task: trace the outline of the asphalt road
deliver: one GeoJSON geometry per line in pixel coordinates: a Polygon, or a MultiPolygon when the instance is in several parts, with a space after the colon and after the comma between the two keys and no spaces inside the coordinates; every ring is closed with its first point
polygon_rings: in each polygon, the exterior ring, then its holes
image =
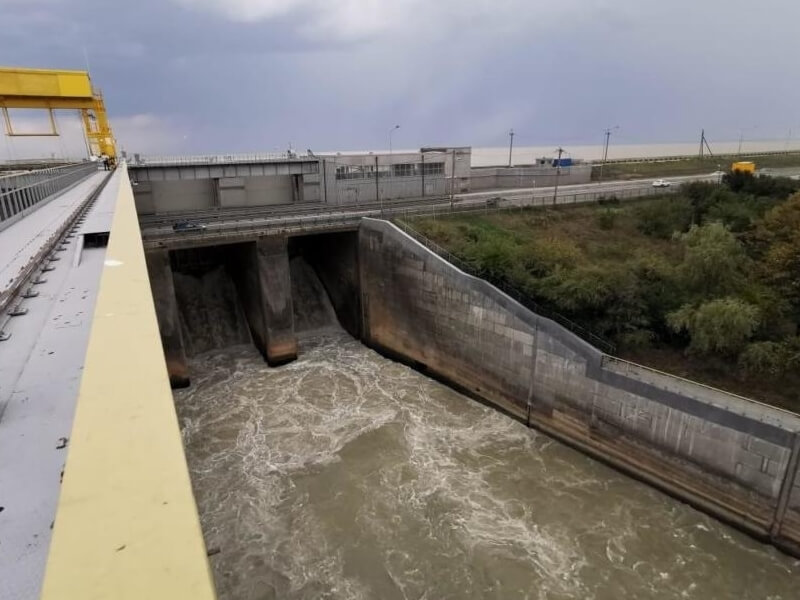
{"type": "MultiPolygon", "coordinates": [[[[332,207],[324,204],[259,207],[206,210],[180,214],[143,216],[140,221],[145,240],[165,240],[177,237],[205,237],[215,233],[216,237],[227,231],[263,227],[276,227],[282,225],[302,228],[304,224],[322,226],[325,221],[340,222],[366,217],[425,214],[452,211],[456,212],[487,208],[487,204],[491,203],[491,207],[553,205],[554,187],[538,187],[497,190],[456,194],[451,204],[449,197],[442,197],[401,201],[390,201],[352,206],[332,207]],[[199,225],[204,229],[176,232],[171,228],[175,222],[184,219],[199,225]]],[[[615,195],[621,199],[638,197],[675,190],[680,184],[690,181],[713,181],[715,176],[710,174],[669,178],[670,188],[653,188],[651,179],[616,181],[559,186],[557,200],[558,205],[595,201],[598,197],[615,195]]]]}

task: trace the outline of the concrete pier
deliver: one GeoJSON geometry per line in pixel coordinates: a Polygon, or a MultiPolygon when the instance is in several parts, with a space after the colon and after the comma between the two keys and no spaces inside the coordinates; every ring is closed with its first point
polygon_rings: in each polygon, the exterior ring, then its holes
{"type": "Polygon", "coordinates": [[[264,326],[258,337],[254,332],[254,338],[261,337],[260,350],[270,365],[279,365],[297,359],[297,342],[294,330],[294,326],[287,238],[282,236],[260,237],[255,244],[259,283],[264,326]]]}
{"type": "Polygon", "coordinates": [[[172,271],[169,256],[169,250],[156,250],[145,254],[151,289],[158,319],[158,324],[171,387],[176,388],[188,387],[190,382],[175,293],[172,271]]]}

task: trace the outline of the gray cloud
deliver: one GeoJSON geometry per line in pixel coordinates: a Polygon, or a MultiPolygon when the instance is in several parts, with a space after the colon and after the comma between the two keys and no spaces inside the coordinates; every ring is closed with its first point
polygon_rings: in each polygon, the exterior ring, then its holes
{"type": "Polygon", "coordinates": [[[397,148],[444,143],[503,145],[509,127],[516,128],[519,144],[595,143],[606,125],[620,125],[619,143],[695,140],[703,126],[712,140],[735,139],[744,127],[748,138],[784,138],[789,127],[800,131],[795,61],[800,45],[795,34],[800,7],[791,0],[767,0],[758,6],[741,1],[563,0],[557,3],[527,0],[337,0],[142,0],[136,3],[103,3],[75,0],[0,0],[5,33],[0,39],[0,56],[10,64],[83,69],[86,47],[94,81],[103,88],[119,139],[128,149],[169,152],[283,150],[291,141],[297,148],[332,149],[384,148],[391,125],[402,124],[394,139],[397,148]]]}

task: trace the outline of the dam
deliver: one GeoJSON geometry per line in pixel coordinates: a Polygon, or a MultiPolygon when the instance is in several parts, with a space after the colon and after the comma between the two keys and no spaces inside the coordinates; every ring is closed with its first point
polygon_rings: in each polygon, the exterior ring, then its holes
{"type": "MultiPolygon", "coordinates": [[[[174,228],[171,224],[192,214],[146,213],[165,192],[121,165],[107,176],[82,165],[86,178],[3,232],[47,222],[19,257],[26,262],[5,301],[17,314],[2,325],[3,368],[28,363],[8,388],[1,421],[6,460],[1,473],[0,534],[13,534],[13,544],[0,544],[0,595],[51,598],[398,598],[441,597],[553,598],[686,597],[793,598],[799,555],[798,416],[619,359],[445,260],[430,243],[402,224],[405,212],[456,210],[448,197],[336,208],[309,201],[303,172],[285,186],[212,181],[220,165],[169,167],[172,181],[188,181],[187,206],[194,206],[197,177],[213,177],[200,196],[219,203],[289,199],[304,205],[202,208],[208,227],[174,228]]],[[[276,165],[234,164],[229,177],[262,176],[276,165]]],[[[471,192],[458,199],[482,211],[498,209],[471,192]]],[[[287,158],[284,170],[314,170],[312,163],[287,158]]],[[[167,175],[150,163],[148,178],[159,182],[167,175]]],[[[53,176],[45,172],[40,185],[53,185],[53,176]]],[[[543,199],[528,195],[528,207],[543,199]]]]}
{"type": "Polygon", "coordinates": [[[528,317],[491,287],[458,271],[389,222],[366,219],[351,230],[150,252],[148,258],[169,369],[175,386],[175,402],[215,584],[220,598],[620,598],[793,597],[800,562],[750,536],[756,536],[795,553],[796,489],[791,475],[794,438],[778,434],[796,425],[791,416],[762,407],[757,419],[745,411],[728,416],[719,396],[702,415],[688,403],[712,392],[665,380],[606,358],[594,367],[586,343],[541,319],[529,334],[520,322],[528,317]],[[675,430],[669,451],[643,441],[649,433],[663,437],[675,430]],[[605,399],[601,386],[578,387],[593,367],[602,371],[590,375],[612,388],[605,399]],[[667,425],[658,423],[658,411],[670,403],[692,415],[666,415],[667,425]],[[745,470],[757,448],[774,461],[745,470]],[[623,404],[638,393],[635,421],[623,404]],[[674,498],[678,497],[733,525],[736,529],[674,498]],[[595,413],[582,415],[580,403],[588,400],[595,413]],[[714,452],[708,444],[727,444],[727,452],[714,452]],[[764,438],[789,444],[769,449],[764,438]]]}

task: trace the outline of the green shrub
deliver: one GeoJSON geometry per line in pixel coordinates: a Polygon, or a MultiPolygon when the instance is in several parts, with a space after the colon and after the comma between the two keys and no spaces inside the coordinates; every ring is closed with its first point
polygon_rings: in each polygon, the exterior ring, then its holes
{"type": "Polygon", "coordinates": [[[688,230],[692,222],[692,205],[685,197],[677,196],[669,196],[646,204],[638,208],[636,212],[637,222],[637,227],[643,234],[653,237],[664,239],[670,239],[675,232],[684,232],[688,230]]]}
{"type": "Polygon", "coordinates": [[[726,227],[719,223],[712,223],[700,227],[694,226],[685,234],[677,237],[685,246],[684,258],[679,268],[680,277],[687,289],[696,294],[702,299],[727,294],[735,290],[742,284],[746,259],[741,245],[726,227]]]}
{"type": "Polygon", "coordinates": [[[757,342],[749,344],[741,353],[738,360],[738,365],[748,376],[759,375],[772,375],[777,376],[782,375],[785,371],[787,366],[788,352],[787,348],[782,344],[768,341],[766,342],[757,342]]]}
{"type": "Polygon", "coordinates": [[[703,354],[735,355],[741,350],[756,330],[760,320],[759,311],[756,307],[737,298],[728,297],[709,301],[698,306],[686,305],[667,316],[667,323],[676,332],[686,331],[691,339],[688,351],[703,354]]]}
{"type": "Polygon", "coordinates": [[[613,209],[605,209],[597,213],[597,219],[598,225],[601,229],[606,230],[610,230],[614,227],[618,211],[613,209]]]}

